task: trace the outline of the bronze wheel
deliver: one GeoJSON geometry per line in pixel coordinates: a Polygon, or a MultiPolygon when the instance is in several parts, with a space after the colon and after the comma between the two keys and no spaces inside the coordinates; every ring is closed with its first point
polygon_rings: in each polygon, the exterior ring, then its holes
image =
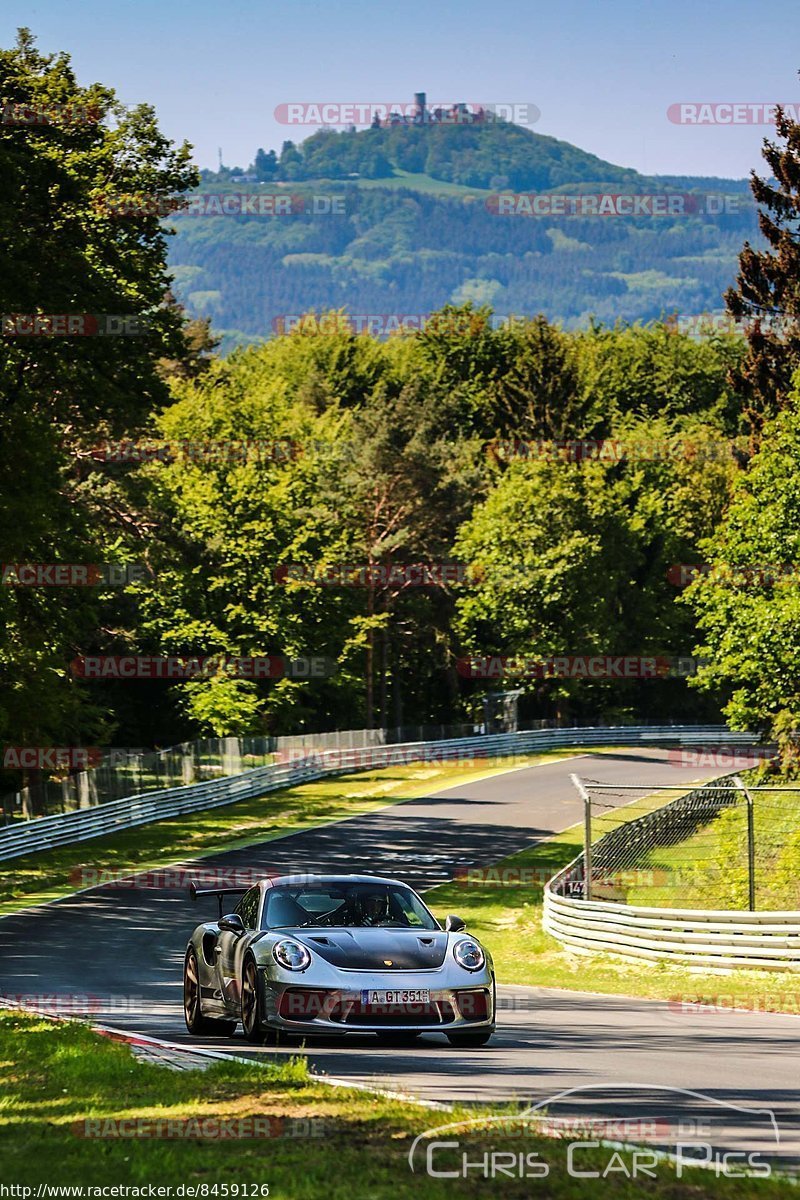
{"type": "Polygon", "coordinates": [[[237,1022],[205,1017],[202,1012],[200,974],[198,960],[194,948],[190,947],[186,955],[183,979],[183,1001],[185,1021],[188,1031],[197,1036],[208,1034],[232,1036],[237,1022]]]}
{"type": "Polygon", "coordinates": [[[253,959],[248,958],[244,964],[241,997],[242,1023],[245,1036],[250,1042],[259,1043],[265,1041],[265,1034],[261,1022],[261,1007],[257,969],[253,959]]]}

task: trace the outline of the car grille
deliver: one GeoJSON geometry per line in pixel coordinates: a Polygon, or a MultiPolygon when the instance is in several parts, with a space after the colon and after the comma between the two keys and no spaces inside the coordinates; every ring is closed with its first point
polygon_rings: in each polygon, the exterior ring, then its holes
{"type": "Polygon", "coordinates": [[[455,1021],[456,1013],[448,1001],[438,1001],[425,1004],[408,1004],[374,1005],[364,1004],[358,1000],[353,1002],[339,1002],[330,1010],[329,1019],[347,1026],[378,1026],[391,1027],[411,1025],[441,1026],[455,1021]]]}
{"type": "Polygon", "coordinates": [[[458,990],[455,994],[455,1007],[447,1000],[438,1000],[427,1003],[396,1003],[381,1005],[365,1003],[357,999],[343,999],[336,990],[299,987],[285,988],[278,1005],[278,1013],[283,1019],[305,1022],[320,1018],[348,1027],[370,1026],[391,1027],[411,1025],[435,1027],[448,1025],[459,1017],[465,1021],[485,1021],[489,1015],[489,990],[484,988],[458,990]]]}
{"type": "Polygon", "coordinates": [[[481,1021],[488,1019],[489,1013],[489,989],[480,989],[456,991],[456,1001],[460,1015],[464,1020],[481,1021]]]}

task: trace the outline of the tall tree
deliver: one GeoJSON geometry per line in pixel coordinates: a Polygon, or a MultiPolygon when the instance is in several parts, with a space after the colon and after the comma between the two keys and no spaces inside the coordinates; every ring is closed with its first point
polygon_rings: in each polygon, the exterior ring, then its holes
{"type": "Polygon", "coordinates": [[[277,171],[277,156],[274,150],[270,150],[267,154],[262,148],[259,148],[256,154],[254,164],[255,173],[260,181],[269,181],[274,179],[277,171]]]}
{"type": "Polygon", "coordinates": [[[702,644],[697,651],[711,660],[696,682],[704,688],[724,689],[730,697],[725,713],[734,728],[759,730],[778,740],[786,752],[797,744],[800,725],[800,464],[800,393],[796,389],[783,412],[764,426],[760,449],[740,478],[731,505],[718,529],[702,548],[711,571],[694,580],[684,596],[693,609],[701,631],[702,644]]]}
{"type": "MultiPolygon", "coordinates": [[[[696,561],[698,540],[711,533],[728,499],[736,465],[715,427],[695,419],[686,429],[662,419],[631,422],[615,431],[619,446],[628,446],[628,455],[570,461],[567,455],[511,462],[459,532],[457,555],[472,564],[473,579],[459,591],[456,627],[469,654],[544,659],[560,655],[688,656],[695,634],[688,613],[676,604],[677,589],[669,580],[673,564],[696,561]],[[673,442],[675,453],[648,454],[648,447],[663,448],[673,442]],[[680,449],[690,439],[695,452],[691,456],[680,449]]],[[[550,701],[569,702],[584,712],[646,712],[651,694],[657,696],[666,710],[677,694],[676,684],[537,680],[535,673],[518,681],[534,698],[531,714],[551,716],[550,701]]],[[[509,680],[497,679],[485,687],[508,686],[509,680]]],[[[661,715],[656,703],[648,711],[661,715]]]]}
{"type": "MultiPolygon", "coordinates": [[[[145,425],[150,410],[169,395],[156,369],[159,358],[172,355],[180,342],[180,321],[161,304],[168,285],[166,243],[159,213],[197,180],[187,144],[176,148],[159,131],[151,107],[124,108],[105,85],[78,86],[67,55],[42,55],[28,30],[21,30],[14,49],[0,51],[0,90],[5,106],[0,131],[0,313],[5,314],[0,350],[0,488],[3,562],[89,562],[141,557],[146,528],[139,522],[123,487],[95,464],[91,449],[104,437],[119,437],[145,425]],[[91,332],[109,319],[129,336],[96,336],[91,332]],[[70,335],[65,320],[78,318],[73,328],[87,336],[70,335]],[[129,207],[120,215],[121,197],[129,207]]],[[[78,742],[108,733],[102,705],[68,675],[72,656],[102,645],[108,630],[131,627],[130,602],[117,592],[75,588],[27,588],[12,583],[0,589],[0,687],[8,699],[0,711],[0,740],[31,743],[78,742]]]]}
{"type": "Polygon", "coordinates": [[[724,293],[728,311],[738,320],[746,321],[748,352],[743,364],[734,374],[735,385],[746,400],[746,416],[753,431],[757,433],[764,422],[784,406],[790,393],[793,373],[800,364],[800,235],[797,230],[800,219],[800,125],[778,108],[776,115],[776,131],[779,141],[764,140],[763,155],[773,178],[762,178],[754,170],[751,175],[751,190],[759,207],[759,226],[768,244],[768,249],[758,250],[746,242],[740,256],[736,287],[724,293]]]}

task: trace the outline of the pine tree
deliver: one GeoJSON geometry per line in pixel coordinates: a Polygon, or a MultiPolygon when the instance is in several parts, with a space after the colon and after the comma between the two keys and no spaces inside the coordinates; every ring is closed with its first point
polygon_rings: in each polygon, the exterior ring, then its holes
{"type": "Polygon", "coordinates": [[[745,399],[745,417],[756,436],[764,421],[784,407],[791,389],[792,376],[800,364],[800,192],[800,124],[789,119],[779,107],[776,114],[776,130],[780,143],[765,139],[762,154],[772,173],[770,180],[751,173],[751,191],[759,207],[759,226],[768,244],[768,249],[756,250],[746,241],[739,258],[740,267],[736,286],[725,293],[726,308],[738,320],[746,321],[747,355],[732,376],[732,382],[745,399]]]}

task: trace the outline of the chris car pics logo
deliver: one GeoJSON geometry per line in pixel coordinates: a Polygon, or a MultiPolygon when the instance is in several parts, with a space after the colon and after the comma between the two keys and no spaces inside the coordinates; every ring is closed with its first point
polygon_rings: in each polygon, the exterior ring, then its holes
{"type": "Polygon", "coordinates": [[[530,1179],[533,1193],[539,1180],[543,1197],[549,1194],[547,1180],[565,1172],[570,1178],[609,1181],[631,1180],[648,1187],[657,1179],[682,1180],[693,1167],[712,1171],[717,1179],[754,1179],[770,1177],[780,1146],[780,1132],[773,1110],[724,1101],[691,1089],[656,1084],[618,1083],[611,1089],[605,1084],[587,1085],[555,1093],[519,1112],[501,1116],[464,1119],[429,1128],[415,1138],[408,1153],[409,1170],[438,1179],[501,1180],[530,1179]],[[526,1141],[536,1138],[536,1148],[526,1141]],[[551,1143],[543,1150],[542,1139],[551,1143]]]}

